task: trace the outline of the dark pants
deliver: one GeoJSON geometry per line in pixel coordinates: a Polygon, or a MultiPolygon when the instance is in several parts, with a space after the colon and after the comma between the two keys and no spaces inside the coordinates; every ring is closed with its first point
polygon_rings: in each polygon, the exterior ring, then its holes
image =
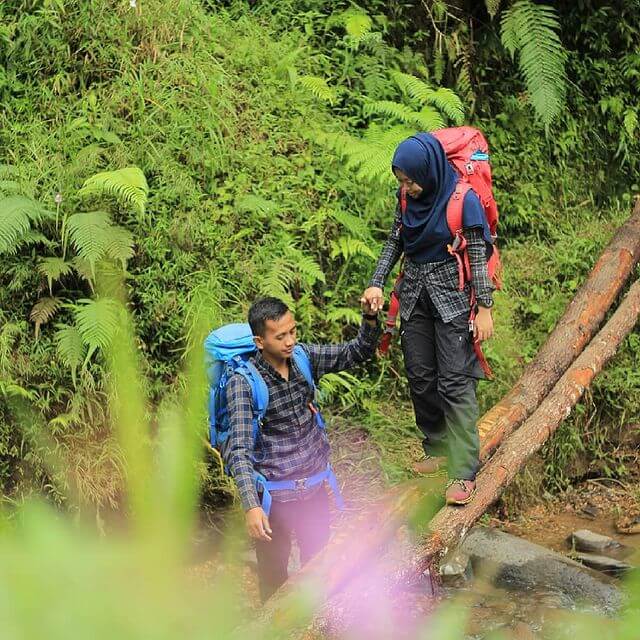
{"type": "Polygon", "coordinates": [[[424,437],[423,448],[427,455],[448,457],[449,478],[474,479],[478,468],[479,440],[476,422],[479,414],[476,394],[477,378],[483,378],[483,373],[473,349],[472,339],[468,326],[468,314],[463,314],[446,323],[441,318],[427,293],[424,289],[408,321],[402,323],[401,337],[406,370],[417,424],[424,437]]]}
{"type": "Polygon", "coordinates": [[[291,550],[292,537],[296,538],[300,551],[301,565],[305,564],[325,546],[329,537],[329,507],[327,490],[323,487],[307,499],[285,502],[273,501],[269,518],[272,542],[256,541],[256,552],[260,593],[263,602],[273,594],[288,578],[288,562],[291,550]]]}

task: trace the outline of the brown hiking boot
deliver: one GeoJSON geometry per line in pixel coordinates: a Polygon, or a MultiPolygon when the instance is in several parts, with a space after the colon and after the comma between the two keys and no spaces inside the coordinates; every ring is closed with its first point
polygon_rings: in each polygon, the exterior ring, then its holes
{"type": "Polygon", "coordinates": [[[461,479],[456,479],[449,481],[445,494],[445,500],[448,505],[465,505],[472,501],[476,492],[476,482],[474,481],[461,479]]]}
{"type": "Polygon", "coordinates": [[[434,474],[445,468],[447,463],[447,457],[427,456],[423,459],[413,464],[413,472],[421,474],[434,474]]]}

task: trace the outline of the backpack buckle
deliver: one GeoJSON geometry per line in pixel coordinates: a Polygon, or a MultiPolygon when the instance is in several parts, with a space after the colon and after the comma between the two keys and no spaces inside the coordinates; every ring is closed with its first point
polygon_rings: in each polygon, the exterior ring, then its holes
{"type": "Polygon", "coordinates": [[[471,175],[475,173],[475,170],[472,162],[467,162],[469,163],[465,164],[465,169],[468,175],[471,175]]]}
{"type": "Polygon", "coordinates": [[[300,479],[296,479],[292,482],[294,482],[295,490],[297,491],[301,491],[307,488],[306,486],[307,480],[306,478],[302,478],[300,479]]]}

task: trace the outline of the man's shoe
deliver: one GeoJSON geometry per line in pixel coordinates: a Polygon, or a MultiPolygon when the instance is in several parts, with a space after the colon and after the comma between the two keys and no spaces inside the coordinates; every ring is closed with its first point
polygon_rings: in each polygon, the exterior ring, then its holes
{"type": "Polygon", "coordinates": [[[413,472],[421,474],[434,474],[446,467],[447,461],[446,457],[427,456],[423,459],[413,464],[413,472]]]}
{"type": "Polygon", "coordinates": [[[465,505],[472,501],[476,492],[476,482],[474,481],[461,479],[455,479],[448,482],[445,496],[446,504],[451,505],[465,505]]]}

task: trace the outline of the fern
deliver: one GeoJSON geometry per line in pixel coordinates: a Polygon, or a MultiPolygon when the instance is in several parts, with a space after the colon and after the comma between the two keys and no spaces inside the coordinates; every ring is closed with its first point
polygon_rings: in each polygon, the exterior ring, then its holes
{"type": "Polygon", "coordinates": [[[338,240],[331,243],[332,250],[331,253],[331,258],[336,258],[337,256],[341,256],[346,260],[358,255],[363,255],[371,258],[375,260],[377,257],[370,247],[361,240],[356,238],[342,236],[338,238],[338,240]]]}
{"type": "Polygon", "coordinates": [[[85,360],[85,365],[97,349],[105,350],[110,346],[119,325],[120,315],[120,307],[116,300],[109,298],[99,298],[94,300],[90,299],[80,299],[75,308],[75,318],[76,326],[83,343],[88,348],[85,360]]]}
{"type": "Polygon", "coordinates": [[[82,362],[85,350],[85,346],[83,342],[82,337],[76,327],[63,324],[57,324],[58,330],[55,335],[57,355],[64,365],[71,369],[73,383],[76,384],[76,379],[77,369],[82,362]]]}
{"type": "Polygon", "coordinates": [[[65,224],[65,246],[67,235],[73,245],[78,255],[89,263],[93,277],[95,277],[95,264],[103,258],[108,257],[121,262],[123,270],[126,266],[126,262],[133,254],[133,235],[128,231],[112,224],[107,213],[99,211],[75,214],[68,217],[65,224]]]}
{"type": "Polygon", "coordinates": [[[98,173],[87,179],[78,193],[81,197],[96,196],[112,196],[131,206],[141,214],[144,214],[148,196],[148,185],[143,172],[138,167],[134,166],[112,171],[98,173]]]}
{"type": "Polygon", "coordinates": [[[58,280],[59,278],[72,272],[72,265],[62,258],[56,257],[48,257],[40,260],[38,267],[40,273],[47,278],[50,294],[52,294],[52,285],[54,280],[58,280]]]}
{"type": "Polygon", "coordinates": [[[498,12],[502,0],[485,0],[485,4],[488,12],[492,20],[498,12]]]}
{"type": "Polygon", "coordinates": [[[362,319],[361,312],[351,307],[338,307],[330,310],[326,315],[327,322],[337,322],[358,325],[361,323],[362,319]]]}
{"type": "Polygon", "coordinates": [[[0,200],[0,253],[16,253],[23,239],[31,230],[32,223],[38,222],[49,214],[39,203],[23,196],[13,195],[0,200]]]}
{"type": "Polygon", "coordinates": [[[328,85],[325,79],[315,76],[310,76],[300,76],[297,81],[308,91],[317,98],[329,103],[330,104],[334,104],[337,99],[336,91],[328,85]]]}
{"type": "Polygon", "coordinates": [[[623,122],[624,127],[627,134],[629,138],[632,138],[635,132],[638,125],[638,115],[636,110],[630,108],[626,110],[623,122]]]}
{"type": "MultiPolygon", "coordinates": [[[[392,78],[403,92],[418,103],[422,107],[430,105],[436,108],[442,112],[456,125],[461,125],[464,120],[464,107],[460,99],[455,92],[450,89],[445,88],[433,89],[425,82],[414,76],[400,72],[395,71],[390,73],[392,78]]],[[[432,129],[441,127],[431,127],[432,129]]]]}
{"type": "Polygon", "coordinates": [[[519,0],[504,14],[501,24],[501,35],[502,43],[513,58],[517,52],[520,68],[524,76],[531,104],[547,130],[564,105],[567,81],[565,67],[567,55],[557,33],[560,27],[556,10],[550,6],[536,4],[530,0],[519,0]]]}
{"type": "Polygon", "coordinates": [[[427,131],[444,127],[444,121],[438,112],[426,106],[423,111],[418,112],[405,105],[389,101],[376,101],[365,104],[365,114],[370,115],[375,113],[385,115],[391,118],[415,127],[419,129],[427,131]]]}
{"type": "Polygon", "coordinates": [[[38,339],[39,335],[40,327],[50,321],[54,316],[62,305],[63,301],[59,298],[55,297],[44,297],[39,300],[32,309],[30,315],[30,319],[35,325],[35,338],[38,339]]]}
{"type": "Polygon", "coordinates": [[[235,203],[236,208],[240,211],[245,212],[254,212],[259,214],[263,218],[274,216],[278,211],[278,205],[273,202],[252,194],[248,194],[238,198],[235,203]]]}
{"type": "Polygon", "coordinates": [[[330,209],[328,214],[336,221],[340,224],[353,235],[362,238],[370,238],[370,228],[366,221],[359,217],[339,209],[330,209]]]}

